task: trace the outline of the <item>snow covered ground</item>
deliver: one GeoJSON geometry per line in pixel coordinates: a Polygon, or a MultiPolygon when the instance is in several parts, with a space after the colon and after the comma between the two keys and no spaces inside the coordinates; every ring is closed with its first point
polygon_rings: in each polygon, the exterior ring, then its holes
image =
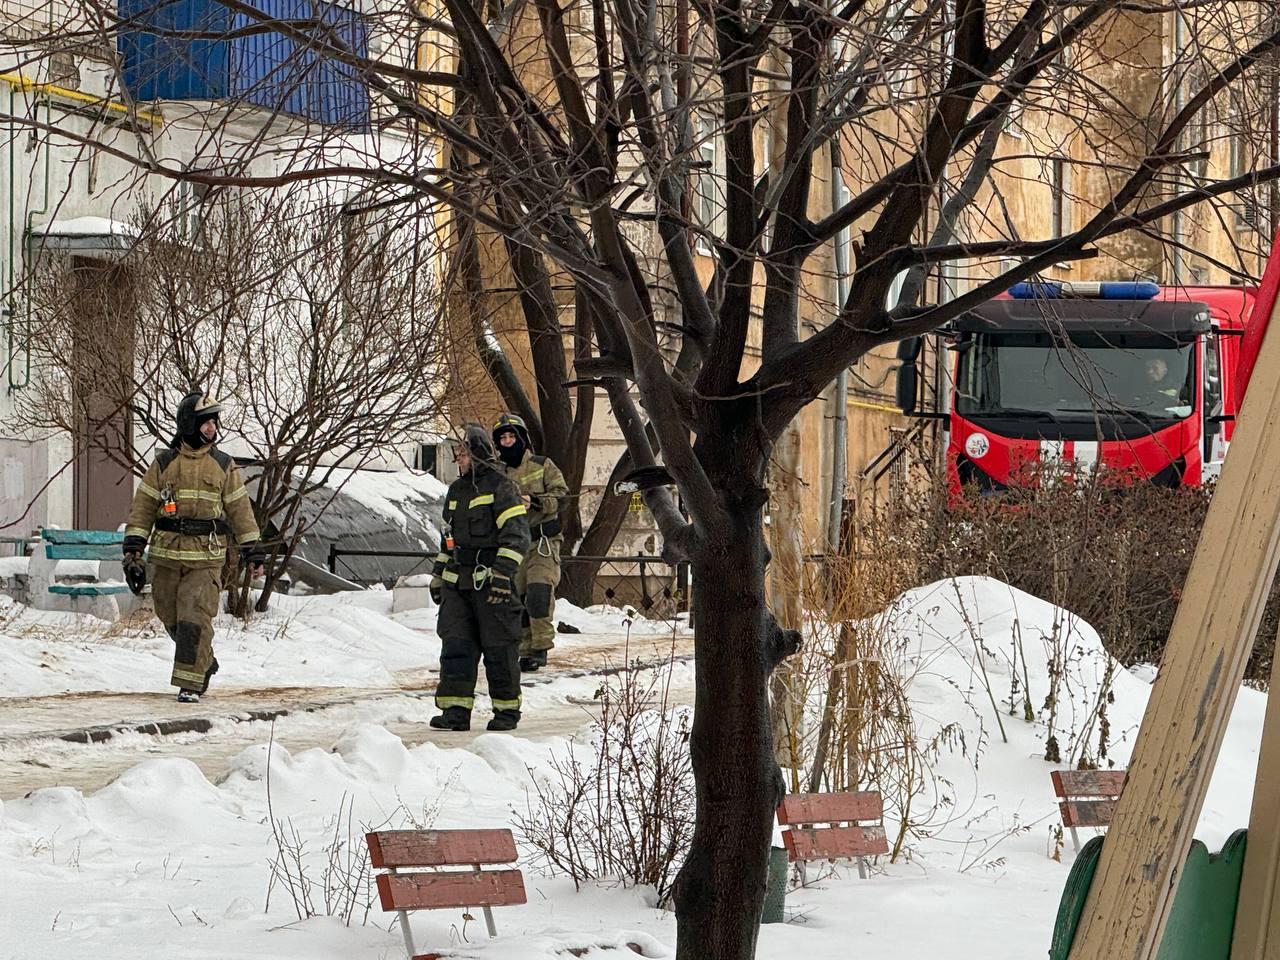
{"type": "MultiPolygon", "coordinates": [[[[531,738],[481,733],[456,746],[437,741],[409,747],[382,722],[344,715],[323,746],[291,751],[261,737],[208,777],[192,760],[171,755],[141,763],[97,791],[48,788],[0,805],[0,960],[91,953],[112,960],[137,957],[142,944],[187,958],[402,958],[401,938],[378,908],[347,925],[331,916],[299,921],[289,896],[278,885],[267,900],[274,822],[288,824],[305,842],[318,881],[326,843],[370,825],[432,821],[438,827],[508,826],[529,804],[529,791],[569,742],[562,736],[531,738]]],[[[763,926],[758,956],[944,956],[952,960],[1021,960],[1046,954],[1059,896],[1074,854],[1056,839],[1057,811],[1044,755],[1050,651],[1059,650],[1066,675],[1057,724],[1064,755],[1086,735],[1089,706],[1109,665],[1094,631],[1040,601],[991,580],[964,578],[911,590],[885,616],[923,741],[944,730],[923,804],[936,812],[898,864],[878,864],[869,880],[843,869],[787,896],[788,923],[763,926]],[[1029,724],[1009,708],[1015,671],[1029,688],[1037,719],[1029,724]]],[[[245,629],[231,621],[218,624],[229,664],[218,678],[230,687],[264,682],[380,686],[432,665],[436,645],[423,612],[390,617],[388,594],[292,601],[245,629]]],[[[671,957],[676,928],[649,890],[574,885],[525,866],[529,905],[496,910],[500,939],[487,942],[481,920],[465,921],[460,911],[421,912],[413,923],[419,950],[469,958],[620,958],[633,943],[649,958],[671,957]]],[[[135,690],[164,690],[168,640],[139,625],[107,631],[10,607],[0,623],[0,695],[15,698],[120,684],[135,690]]],[[[1213,849],[1246,820],[1266,697],[1244,689],[1238,701],[1198,833],[1213,849]]],[[[1112,684],[1110,759],[1124,766],[1150,690],[1148,679],[1119,670],[1112,684]]],[[[623,630],[619,616],[570,613],[588,632],[562,638],[566,654],[623,630]]],[[[547,684],[544,709],[589,695],[594,678],[576,677],[547,684]]],[[[669,626],[647,625],[654,636],[669,626]]]]}
{"type": "MultiPolygon", "coordinates": [[[[216,682],[220,688],[306,687],[395,687],[404,672],[437,669],[439,644],[434,632],[434,607],[391,614],[391,591],[377,590],[316,597],[275,596],[271,610],[246,624],[224,613],[215,623],[215,646],[221,665],[216,682]]],[[[77,615],[30,609],[0,594],[0,697],[27,697],[87,691],[167,692],[173,645],[158,622],[147,614],[114,625],[77,615]]],[[[672,631],[667,623],[634,620],[618,609],[597,607],[586,611],[560,600],[556,607],[556,619],[583,632],[561,634],[557,645],[567,650],[602,636],[634,635],[662,636],[672,631]]]]}

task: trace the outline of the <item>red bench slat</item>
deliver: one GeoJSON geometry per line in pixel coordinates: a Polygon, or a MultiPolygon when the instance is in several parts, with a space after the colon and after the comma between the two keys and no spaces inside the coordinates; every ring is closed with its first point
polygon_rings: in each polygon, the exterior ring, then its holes
{"type": "Polygon", "coordinates": [[[882,803],[879,791],[794,794],[785,796],[777,811],[778,822],[782,825],[830,823],[879,819],[882,815],[882,803]]]}
{"type": "Polygon", "coordinates": [[[495,870],[491,871],[463,871],[381,874],[376,877],[382,908],[387,911],[437,908],[503,906],[527,903],[522,874],[520,870],[495,870]]]}
{"type": "Polygon", "coordinates": [[[426,867],[477,864],[481,865],[512,863],[518,856],[512,833],[509,829],[486,829],[482,830],[426,830],[382,831],[365,835],[373,868],[426,867]]]}
{"type": "Polygon", "coordinates": [[[1117,801],[1113,800],[1096,800],[1090,801],[1073,800],[1060,802],[1059,806],[1064,827],[1105,827],[1110,825],[1114,817],[1117,801]]]}
{"type": "Polygon", "coordinates": [[[794,828],[783,832],[783,839],[790,862],[836,859],[844,859],[887,854],[889,849],[883,826],[848,826],[816,829],[794,828]]]}
{"type": "Polygon", "coordinates": [[[1128,771],[1120,770],[1058,770],[1050,772],[1056,795],[1061,798],[1084,797],[1107,797],[1116,798],[1121,795],[1128,771]]]}

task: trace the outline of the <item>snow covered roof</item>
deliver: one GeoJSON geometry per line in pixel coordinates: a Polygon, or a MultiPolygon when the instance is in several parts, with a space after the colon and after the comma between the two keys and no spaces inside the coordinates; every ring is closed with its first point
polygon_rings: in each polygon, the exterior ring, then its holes
{"type": "Polygon", "coordinates": [[[48,223],[35,225],[30,229],[29,238],[41,249],[68,252],[90,257],[112,257],[128,251],[140,233],[130,224],[102,217],[85,216],[71,219],[56,219],[48,223]]]}

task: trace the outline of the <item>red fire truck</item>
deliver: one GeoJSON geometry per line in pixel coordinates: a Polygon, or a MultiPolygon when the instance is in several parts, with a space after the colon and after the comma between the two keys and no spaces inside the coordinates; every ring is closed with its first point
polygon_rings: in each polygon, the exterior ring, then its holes
{"type": "Polygon", "coordinates": [[[953,494],[972,486],[985,495],[1034,481],[1046,472],[1100,470],[1118,477],[1146,478],[1163,486],[1198,485],[1219,472],[1267,322],[1252,317],[1257,287],[1162,287],[1152,283],[1039,283],[1018,285],[953,322],[943,332],[947,356],[938,412],[917,413],[919,341],[904,341],[899,350],[898,401],[905,413],[942,418],[946,426],[948,475],[953,494]]]}

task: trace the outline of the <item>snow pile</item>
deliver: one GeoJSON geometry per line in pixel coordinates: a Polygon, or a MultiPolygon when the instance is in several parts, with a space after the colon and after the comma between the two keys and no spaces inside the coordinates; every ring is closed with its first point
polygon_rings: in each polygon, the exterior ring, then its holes
{"type": "MultiPolygon", "coordinates": [[[[970,845],[1001,830],[1031,826],[1021,838],[1027,852],[1045,852],[1050,829],[1059,822],[1048,771],[1073,765],[1082,754],[1103,767],[1125,768],[1150,695],[1150,685],[1112,660],[1094,628],[1071,613],[993,579],[974,577],[943,581],[907,592],[881,615],[892,639],[922,743],[937,740],[944,727],[952,728],[934,771],[946,824],[934,836],[970,845]],[[1060,760],[1044,760],[1051,735],[1059,750],[1060,760]],[[1024,704],[1030,704],[1035,721],[1024,721],[1024,704]],[[1099,719],[1100,702],[1108,725],[1105,733],[1099,719]]],[[[1242,688],[1197,836],[1215,850],[1233,830],[1247,824],[1251,792],[1240,785],[1252,783],[1266,695],[1242,688]]],[[[1000,850],[1019,839],[1012,835],[1000,850]]]]}
{"type": "Polygon", "coordinates": [[[349,497],[390,519],[400,521],[407,507],[416,507],[424,511],[442,501],[448,489],[447,485],[429,473],[413,470],[382,471],[333,468],[327,488],[340,491],[349,497]]]}
{"type": "MultiPolygon", "coordinates": [[[[0,915],[0,942],[19,949],[12,957],[59,956],[87,950],[112,960],[136,957],[138,942],[164,942],[165,949],[190,960],[265,957],[327,960],[400,956],[402,940],[365,879],[350,885],[360,903],[348,927],[327,915],[299,921],[289,890],[277,883],[263,912],[271,861],[296,838],[305,845],[304,868],[293,880],[311,881],[311,903],[324,906],[323,874],[329,851],[350,849],[363,858],[363,831],[428,824],[444,828],[508,822],[512,805],[524,802],[525,766],[492,764],[483,757],[488,750],[536,763],[550,748],[500,734],[482,735],[473,751],[421,746],[411,750],[379,726],[359,725],[340,733],[331,751],[310,750],[291,755],[278,745],[253,747],[234,759],[218,784],[210,783],[189,760],[167,759],[144,762],[90,797],[62,788],[43,790],[0,807],[0,887],[6,891],[6,908],[0,915]]],[[[412,922],[419,948],[446,950],[466,933],[465,957],[506,957],[517,942],[522,960],[564,960],[566,949],[588,949],[582,956],[625,957],[628,942],[653,959],[672,956],[653,931],[664,928],[666,919],[646,907],[643,892],[594,891],[577,897],[569,881],[542,878],[526,870],[527,905],[496,911],[502,941],[487,944],[482,922],[464,922],[461,911],[418,912],[412,922]]]]}
{"type": "MultiPolygon", "coordinates": [[[[21,945],[14,957],[59,956],[88,951],[110,960],[133,958],[139,942],[158,943],[189,960],[264,957],[313,960],[400,957],[400,936],[376,904],[346,925],[331,916],[298,921],[291,898],[278,884],[265,905],[270,862],[278,857],[273,822],[306,843],[310,875],[319,882],[329,848],[357,851],[365,826],[506,827],[529,802],[529,791],[568,746],[561,738],[539,743],[508,735],[482,734],[466,749],[406,745],[382,727],[361,722],[337,733],[329,750],[288,751],[262,743],[241,753],[213,784],[185,759],[145,762],[91,796],[65,789],[42,790],[0,806],[0,883],[7,905],[0,917],[0,943],[21,945]]],[[[1104,680],[1109,680],[1107,756],[1117,767],[1125,764],[1151,688],[1135,675],[1113,667],[1093,629],[1050,605],[991,580],[969,577],[907,592],[882,617],[895,669],[903,679],[921,742],[937,742],[915,808],[931,814],[905,841],[905,857],[859,882],[854,871],[810,868],[810,885],[787,896],[793,922],[761,928],[759,956],[944,956],[958,960],[1021,960],[1044,953],[1073,852],[1054,832],[1059,819],[1048,773],[1081,749],[1099,753],[1095,706],[1104,680]],[[1059,694],[1053,725],[1063,762],[1045,762],[1051,719],[1044,703],[1056,675],[1059,694]],[[1029,695],[1033,720],[1024,719],[1024,694],[1029,695]]],[[[500,938],[488,943],[481,922],[448,910],[419,913],[413,921],[419,951],[480,960],[558,960],[575,955],[626,960],[632,942],[648,957],[670,957],[675,920],[654,908],[651,891],[573,884],[525,865],[528,905],[496,911],[500,938]]],[[[246,631],[221,622],[223,644],[244,643],[223,670],[303,670],[307,645],[337,653],[344,679],[386,677],[407,645],[434,650],[434,643],[387,616],[388,596],[371,593],[290,603],[246,631]]],[[[1197,835],[1213,848],[1246,822],[1265,697],[1246,689],[1240,695],[1197,835]]],[[[68,636],[44,644],[76,655],[55,666],[63,683],[88,688],[107,663],[68,621],[68,636]]],[[[112,638],[164,685],[156,641],[112,638]]],[[[9,620],[0,647],[0,684],[10,693],[14,622],[9,620]]],[[[616,615],[564,607],[565,618],[601,616],[618,628],[616,615]]]]}

